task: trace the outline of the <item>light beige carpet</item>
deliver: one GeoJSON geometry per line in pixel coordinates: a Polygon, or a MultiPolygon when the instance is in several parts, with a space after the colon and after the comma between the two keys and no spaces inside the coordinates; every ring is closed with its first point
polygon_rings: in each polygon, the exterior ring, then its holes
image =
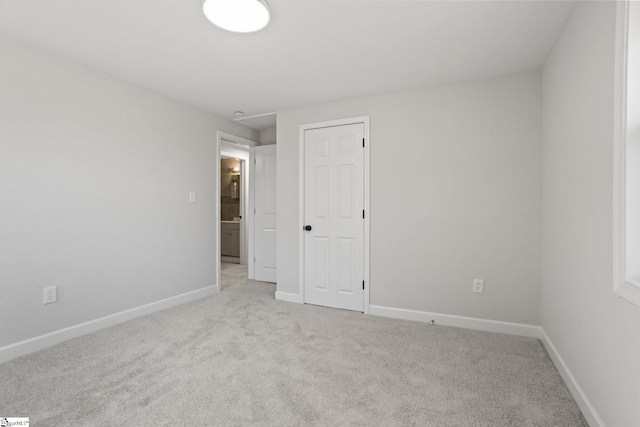
{"type": "Polygon", "coordinates": [[[352,312],[274,301],[274,285],[245,280],[246,272],[241,266],[224,264],[222,293],[123,324],[0,365],[0,416],[30,416],[31,426],[304,426],[546,426],[587,426],[586,422],[538,340],[533,339],[375,317],[352,312]]]}

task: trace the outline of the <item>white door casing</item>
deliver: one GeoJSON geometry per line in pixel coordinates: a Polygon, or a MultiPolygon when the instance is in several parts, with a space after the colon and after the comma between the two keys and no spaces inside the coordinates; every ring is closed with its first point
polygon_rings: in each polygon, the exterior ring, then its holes
{"type": "Polygon", "coordinates": [[[275,283],[277,279],[276,255],[277,251],[276,242],[277,231],[276,226],[276,172],[277,164],[276,145],[267,145],[254,148],[255,157],[254,174],[255,179],[254,192],[254,206],[255,210],[254,217],[255,224],[254,229],[254,253],[255,259],[254,270],[255,280],[275,283]]]}
{"type": "Polygon", "coordinates": [[[364,312],[365,248],[365,152],[364,148],[365,132],[365,123],[355,123],[304,130],[304,259],[304,302],[312,304],[364,312]]]}

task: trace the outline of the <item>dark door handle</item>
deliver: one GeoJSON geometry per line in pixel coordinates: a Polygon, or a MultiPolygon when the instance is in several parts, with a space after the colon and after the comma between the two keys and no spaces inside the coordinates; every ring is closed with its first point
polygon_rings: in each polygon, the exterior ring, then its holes
{"type": "Polygon", "coordinates": [[[312,226],[308,225],[303,228],[307,231],[311,231],[312,230],[312,226]]]}

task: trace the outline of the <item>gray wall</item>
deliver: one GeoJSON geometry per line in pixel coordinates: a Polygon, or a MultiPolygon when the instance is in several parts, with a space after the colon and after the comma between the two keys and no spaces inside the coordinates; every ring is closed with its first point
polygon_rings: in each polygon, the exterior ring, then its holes
{"type": "Polygon", "coordinates": [[[217,129],[256,140],[259,134],[244,127],[4,38],[0,38],[2,65],[0,72],[0,245],[0,347],[121,311],[216,284],[215,211],[215,180],[218,173],[214,147],[217,129]],[[43,286],[58,285],[58,304],[43,306],[43,286]],[[198,192],[198,203],[188,204],[190,189],[198,192]]]}
{"type": "Polygon", "coordinates": [[[275,144],[276,142],[276,138],[277,134],[276,129],[265,129],[267,130],[260,131],[260,141],[261,145],[266,145],[275,144]]]}
{"type": "Polygon", "coordinates": [[[637,426],[640,419],[640,309],[613,292],[612,218],[613,112],[615,2],[578,2],[549,58],[543,73],[543,115],[542,195],[542,241],[541,310],[542,326],[607,427],[637,426]]]}
{"type": "Polygon", "coordinates": [[[346,101],[278,113],[278,291],[298,294],[298,205],[299,124],[364,115],[371,116],[371,304],[376,305],[539,325],[540,219],[540,176],[541,86],[538,72],[346,101]],[[481,295],[471,293],[473,278],[485,278],[485,293],[481,295]]]}

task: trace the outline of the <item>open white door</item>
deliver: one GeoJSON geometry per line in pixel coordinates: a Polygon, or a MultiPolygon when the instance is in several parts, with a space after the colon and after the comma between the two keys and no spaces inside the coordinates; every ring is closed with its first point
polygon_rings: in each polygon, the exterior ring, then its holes
{"type": "Polygon", "coordinates": [[[254,251],[255,261],[254,268],[256,280],[276,283],[277,278],[276,253],[276,238],[277,234],[276,225],[276,169],[277,165],[276,144],[254,147],[255,158],[254,173],[254,207],[255,211],[254,218],[254,251]]]}
{"type": "Polygon", "coordinates": [[[364,123],[352,124],[305,130],[304,138],[304,302],[312,304],[359,311],[364,311],[364,248],[364,123]]]}

